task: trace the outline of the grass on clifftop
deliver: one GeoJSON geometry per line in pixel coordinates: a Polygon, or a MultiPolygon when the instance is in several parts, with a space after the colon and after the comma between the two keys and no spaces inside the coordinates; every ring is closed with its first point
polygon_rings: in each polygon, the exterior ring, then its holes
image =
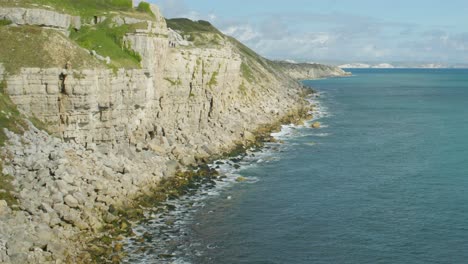
{"type": "Polygon", "coordinates": [[[123,12],[127,15],[143,19],[151,20],[155,17],[146,12],[146,10],[141,11],[133,8],[131,0],[0,0],[0,5],[27,7],[36,7],[39,5],[47,8],[48,7],[60,12],[74,15],[78,15],[86,18],[89,17],[98,16],[101,14],[109,12],[123,12]]]}
{"type": "Polygon", "coordinates": [[[95,50],[100,55],[104,57],[110,57],[111,61],[111,67],[116,68],[140,68],[141,56],[132,50],[122,42],[126,33],[132,32],[139,28],[143,30],[147,26],[146,22],[129,25],[124,25],[116,27],[111,27],[109,19],[95,26],[87,26],[83,27],[78,31],[72,33],[70,38],[75,41],[81,46],[89,50],[95,50]]]}
{"type": "Polygon", "coordinates": [[[151,16],[155,16],[155,15],[152,11],[149,3],[145,2],[140,2],[136,9],[137,11],[148,14],[151,16]]]}
{"type": "Polygon", "coordinates": [[[13,27],[9,26],[0,26],[0,61],[4,66],[7,72],[14,74],[18,72],[21,67],[36,67],[45,68],[56,67],[63,68],[67,62],[71,62],[72,66],[77,69],[82,68],[89,68],[104,67],[102,63],[93,58],[90,54],[72,42],[66,37],[60,33],[54,30],[42,29],[38,27],[30,26],[13,27]]]}
{"type": "Polygon", "coordinates": [[[35,68],[49,68],[54,67],[63,68],[69,61],[74,69],[93,68],[105,68],[105,62],[96,59],[81,47],[91,50],[95,50],[98,54],[104,57],[110,57],[111,61],[110,67],[115,68],[141,68],[140,63],[141,59],[140,55],[123,44],[123,39],[126,33],[133,32],[137,29],[143,29],[147,27],[146,22],[129,25],[124,25],[117,27],[110,26],[110,18],[106,21],[95,26],[84,26],[78,31],[73,31],[69,38],[56,31],[33,26],[23,26],[19,27],[5,26],[0,26],[0,63],[3,63],[6,71],[12,74],[17,73],[22,67],[35,68]]]}

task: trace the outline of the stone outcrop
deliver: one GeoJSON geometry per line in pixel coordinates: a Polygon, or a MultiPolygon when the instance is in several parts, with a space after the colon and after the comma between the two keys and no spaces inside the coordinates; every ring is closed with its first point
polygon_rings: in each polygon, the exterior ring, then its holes
{"type": "Polygon", "coordinates": [[[30,128],[22,137],[9,132],[10,144],[1,155],[12,157],[2,173],[14,176],[18,192],[14,194],[21,200],[18,210],[11,210],[0,201],[0,263],[48,263],[54,259],[63,260],[69,257],[69,263],[77,263],[76,257],[86,245],[75,241],[82,232],[96,233],[105,223],[116,217],[107,212],[113,206],[119,207],[125,202],[145,193],[163,177],[175,172],[168,157],[160,156],[149,150],[138,151],[134,148],[128,148],[105,154],[94,152],[92,147],[74,143],[65,143],[61,140],[35,128],[30,123],[30,128]]]}
{"type": "Polygon", "coordinates": [[[9,20],[13,23],[19,25],[33,25],[47,27],[57,29],[63,31],[68,31],[70,27],[78,29],[81,27],[81,21],[80,17],[73,16],[56,12],[54,11],[36,8],[2,7],[0,9],[0,19],[9,20]]]}
{"type": "Polygon", "coordinates": [[[349,76],[352,74],[347,72],[338,67],[320,64],[312,63],[314,64],[308,63],[293,63],[282,61],[275,61],[274,63],[280,67],[284,71],[293,78],[299,80],[309,80],[330,77],[340,77],[349,76]]]}

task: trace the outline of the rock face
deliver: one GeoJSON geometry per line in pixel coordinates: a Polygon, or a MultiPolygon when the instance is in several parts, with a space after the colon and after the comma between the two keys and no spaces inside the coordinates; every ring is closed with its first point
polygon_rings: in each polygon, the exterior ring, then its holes
{"type": "MultiPolygon", "coordinates": [[[[206,142],[210,142],[209,148],[219,150],[227,149],[243,136],[244,131],[254,131],[259,124],[267,124],[286,114],[289,110],[296,107],[301,100],[298,95],[300,86],[279,72],[272,72],[262,68],[261,64],[255,65],[261,69],[255,83],[244,79],[241,68],[243,61],[240,54],[233,45],[227,42],[217,48],[199,48],[195,47],[169,48],[166,23],[161,15],[156,15],[159,19],[149,25],[148,29],[126,35],[125,41],[130,44],[133,49],[141,54],[143,69],[127,70],[122,69],[115,73],[111,70],[91,70],[71,71],[55,68],[46,69],[34,68],[23,68],[20,74],[6,76],[7,92],[12,100],[22,112],[36,117],[48,124],[51,131],[65,141],[88,145],[96,144],[99,149],[105,153],[117,149],[122,145],[141,146],[145,149],[150,145],[159,147],[159,152],[171,154],[174,148],[180,149],[184,156],[195,157],[209,156],[206,152],[206,142]]],[[[181,159],[181,154],[172,154],[181,159]]]]}
{"type": "Polygon", "coordinates": [[[48,27],[58,29],[63,31],[67,31],[71,27],[78,29],[82,26],[79,17],[63,14],[53,11],[43,9],[21,8],[11,7],[13,8],[0,7],[0,19],[9,20],[13,23],[19,25],[34,25],[48,27]]]}
{"type": "MultiPolygon", "coordinates": [[[[75,239],[78,234],[97,232],[106,220],[112,219],[111,208],[129,203],[134,198],[147,192],[164,177],[171,176],[178,167],[193,164],[210,156],[228,150],[240,142],[254,141],[255,136],[251,133],[262,125],[275,122],[290,113],[302,109],[306,103],[301,96],[302,87],[284,73],[269,65],[265,59],[245,55],[235,43],[225,40],[217,46],[199,47],[192,45],[178,47],[170,46],[166,22],[156,8],[151,7],[157,19],[148,22],[148,27],[126,35],[123,41],[142,56],[142,69],[121,69],[115,72],[109,69],[76,70],[55,68],[23,68],[18,74],[5,74],[6,92],[23,114],[36,117],[44,122],[54,137],[32,126],[23,136],[7,133],[10,139],[8,146],[2,150],[4,173],[13,176],[21,209],[13,212],[0,201],[0,263],[45,263],[70,259],[73,264],[86,243],[75,239]]],[[[70,16],[50,12],[16,8],[1,14],[19,25],[30,24],[67,29],[72,20],[70,16]]],[[[122,18],[114,23],[140,23],[136,20],[122,18]]]]}
{"type": "Polygon", "coordinates": [[[338,67],[319,64],[299,63],[292,63],[281,61],[275,61],[274,63],[277,65],[293,78],[299,80],[308,80],[321,78],[332,77],[339,77],[352,75],[338,67]]]}

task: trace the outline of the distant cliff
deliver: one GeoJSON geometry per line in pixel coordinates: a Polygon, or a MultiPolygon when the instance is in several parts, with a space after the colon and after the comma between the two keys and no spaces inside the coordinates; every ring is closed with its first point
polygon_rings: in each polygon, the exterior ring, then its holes
{"type": "Polygon", "coordinates": [[[293,78],[297,80],[306,80],[322,78],[331,77],[340,77],[352,75],[350,73],[346,72],[339,67],[331,66],[321,64],[299,63],[293,63],[282,61],[274,61],[273,63],[286,73],[293,78]]]}

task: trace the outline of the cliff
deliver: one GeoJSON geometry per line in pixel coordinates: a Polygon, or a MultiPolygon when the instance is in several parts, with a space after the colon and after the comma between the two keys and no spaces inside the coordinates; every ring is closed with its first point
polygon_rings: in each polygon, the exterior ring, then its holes
{"type": "Polygon", "coordinates": [[[113,209],[132,205],[135,198],[152,192],[162,179],[172,176],[175,172],[231,150],[239,144],[247,145],[255,141],[255,132],[264,126],[305,113],[309,106],[303,98],[303,87],[281,69],[237,41],[224,35],[207,22],[182,19],[166,21],[154,5],[136,10],[126,5],[114,6],[105,3],[126,1],[91,1],[86,9],[77,1],[40,1],[49,4],[42,6],[30,1],[6,0],[0,8],[0,34],[9,38],[0,38],[1,122],[4,129],[0,130],[2,165],[0,203],[0,263],[19,263],[94,262],[86,252],[103,227],[120,220],[113,209]]]}
{"type": "Polygon", "coordinates": [[[274,61],[273,63],[290,76],[295,79],[300,80],[308,80],[321,78],[332,77],[338,77],[349,76],[352,74],[345,71],[338,67],[320,64],[312,63],[314,64],[308,63],[291,63],[283,61],[274,61]]]}

